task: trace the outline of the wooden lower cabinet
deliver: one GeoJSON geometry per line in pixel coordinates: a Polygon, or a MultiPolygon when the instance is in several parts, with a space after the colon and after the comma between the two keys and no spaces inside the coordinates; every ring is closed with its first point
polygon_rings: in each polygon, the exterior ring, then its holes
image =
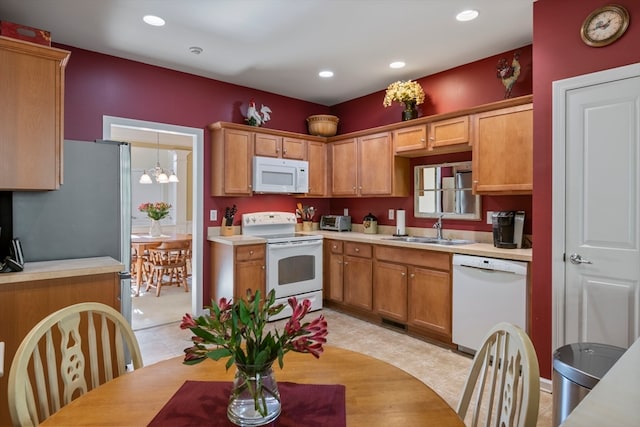
{"type": "Polygon", "coordinates": [[[435,334],[434,338],[440,338],[445,342],[450,343],[452,332],[452,288],[450,272],[440,271],[417,267],[409,267],[408,299],[409,303],[408,325],[424,332],[431,332],[435,334]]]}
{"type": "Polygon", "coordinates": [[[211,296],[216,301],[222,297],[238,299],[245,297],[249,289],[253,292],[259,289],[263,296],[266,291],[266,249],[265,244],[239,245],[231,245],[211,242],[211,278],[210,282],[211,296]]]}
{"type": "Polygon", "coordinates": [[[325,239],[324,266],[324,299],[328,306],[376,323],[386,323],[395,325],[414,335],[430,339],[451,346],[452,324],[452,298],[451,253],[430,250],[412,249],[339,240],[325,239]]]}
{"type": "Polygon", "coordinates": [[[373,309],[372,272],[372,262],[371,258],[364,258],[352,256],[344,256],[344,303],[351,306],[369,311],[373,309]]]}
{"type": "Polygon", "coordinates": [[[343,285],[344,299],[344,303],[349,306],[369,312],[373,310],[373,285],[372,252],[372,245],[355,242],[344,242],[343,285]]]}
{"type": "Polygon", "coordinates": [[[374,305],[376,313],[383,319],[393,320],[406,326],[408,332],[429,338],[447,344],[451,344],[452,322],[451,316],[452,292],[451,269],[451,257],[449,253],[417,249],[409,249],[378,245],[375,247],[374,290],[374,305]]]}
{"type": "Polygon", "coordinates": [[[408,301],[407,296],[407,266],[384,262],[376,261],[374,264],[374,305],[375,311],[383,317],[399,322],[405,323],[407,320],[408,301]]]}
{"type": "Polygon", "coordinates": [[[343,247],[343,242],[335,240],[325,240],[324,251],[324,275],[323,273],[324,282],[323,287],[324,299],[341,303],[344,301],[343,292],[343,275],[344,271],[343,247]]]}
{"type": "Polygon", "coordinates": [[[324,298],[330,305],[348,311],[352,311],[356,314],[368,317],[372,314],[373,304],[373,278],[372,245],[352,242],[347,242],[326,239],[324,249],[324,298]]]}

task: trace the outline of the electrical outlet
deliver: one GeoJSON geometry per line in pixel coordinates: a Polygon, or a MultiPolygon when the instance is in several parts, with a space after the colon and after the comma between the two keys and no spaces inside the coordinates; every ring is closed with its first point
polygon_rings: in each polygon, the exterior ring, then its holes
{"type": "Polygon", "coordinates": [[[217,210],[210,210],[210,221],[217,221],[217,210]]]}
{"type": "Polygon", "coordinates": [[[487,217],[486,222],[487,224],[491,224],[493,223],[492,219],[493,211],[487,211],[487,217]]]}
{"type": "Polygon", "coordinates": [[[344,208],[343,213],[344,216],[349,216],[349,212],[348,208],[344,208]]]}
{"type": "Polygon", "coordinates": [[[395,213],[394,209],[389,209],[388,212],[388,219],[390,220],[394,220],[394,213],[395,213]]]}

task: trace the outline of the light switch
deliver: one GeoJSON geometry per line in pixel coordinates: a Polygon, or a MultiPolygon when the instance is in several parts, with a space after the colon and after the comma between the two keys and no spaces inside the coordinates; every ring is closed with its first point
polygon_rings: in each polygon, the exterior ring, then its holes
{"type": "Polygon", "coordinates": [[[349,212],[348,208],[344,208],[343,213],[344,216],[349,216],[349,212]]]}
{"type": "Polygon", "coordinates": [[[393,220],[394,218],[394,209],[389,209],[388,212],[388,218],[389,220],[393,220]]]}
{"type": "Polygon", "coordinates": [[[217,221],[217,210],[210,210],[210,221],[217,221]]]}

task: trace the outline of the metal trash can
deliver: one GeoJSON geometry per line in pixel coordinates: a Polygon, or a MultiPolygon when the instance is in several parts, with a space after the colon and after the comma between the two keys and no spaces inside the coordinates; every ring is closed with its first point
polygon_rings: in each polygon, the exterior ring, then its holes
{"type": "Polygon", "coordinates": [[[563,346],[556,350],[553,355],[553,372],[552,376],[553,388],[553,406],[552,423],[553,427],[559,426],[571,412],[608,371],[627,349],[609,345],[593,343],[577,343],[563,346]]]}

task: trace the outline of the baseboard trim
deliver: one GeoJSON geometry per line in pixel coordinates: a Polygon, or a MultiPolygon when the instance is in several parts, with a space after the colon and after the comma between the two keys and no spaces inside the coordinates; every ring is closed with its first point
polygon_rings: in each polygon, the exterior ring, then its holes
{"type": "Polygon", "coordinates": [[[548,379],[544,378],[540,378],[540,390],[551,394],[552,392],[552,381],[548,379]]]}

